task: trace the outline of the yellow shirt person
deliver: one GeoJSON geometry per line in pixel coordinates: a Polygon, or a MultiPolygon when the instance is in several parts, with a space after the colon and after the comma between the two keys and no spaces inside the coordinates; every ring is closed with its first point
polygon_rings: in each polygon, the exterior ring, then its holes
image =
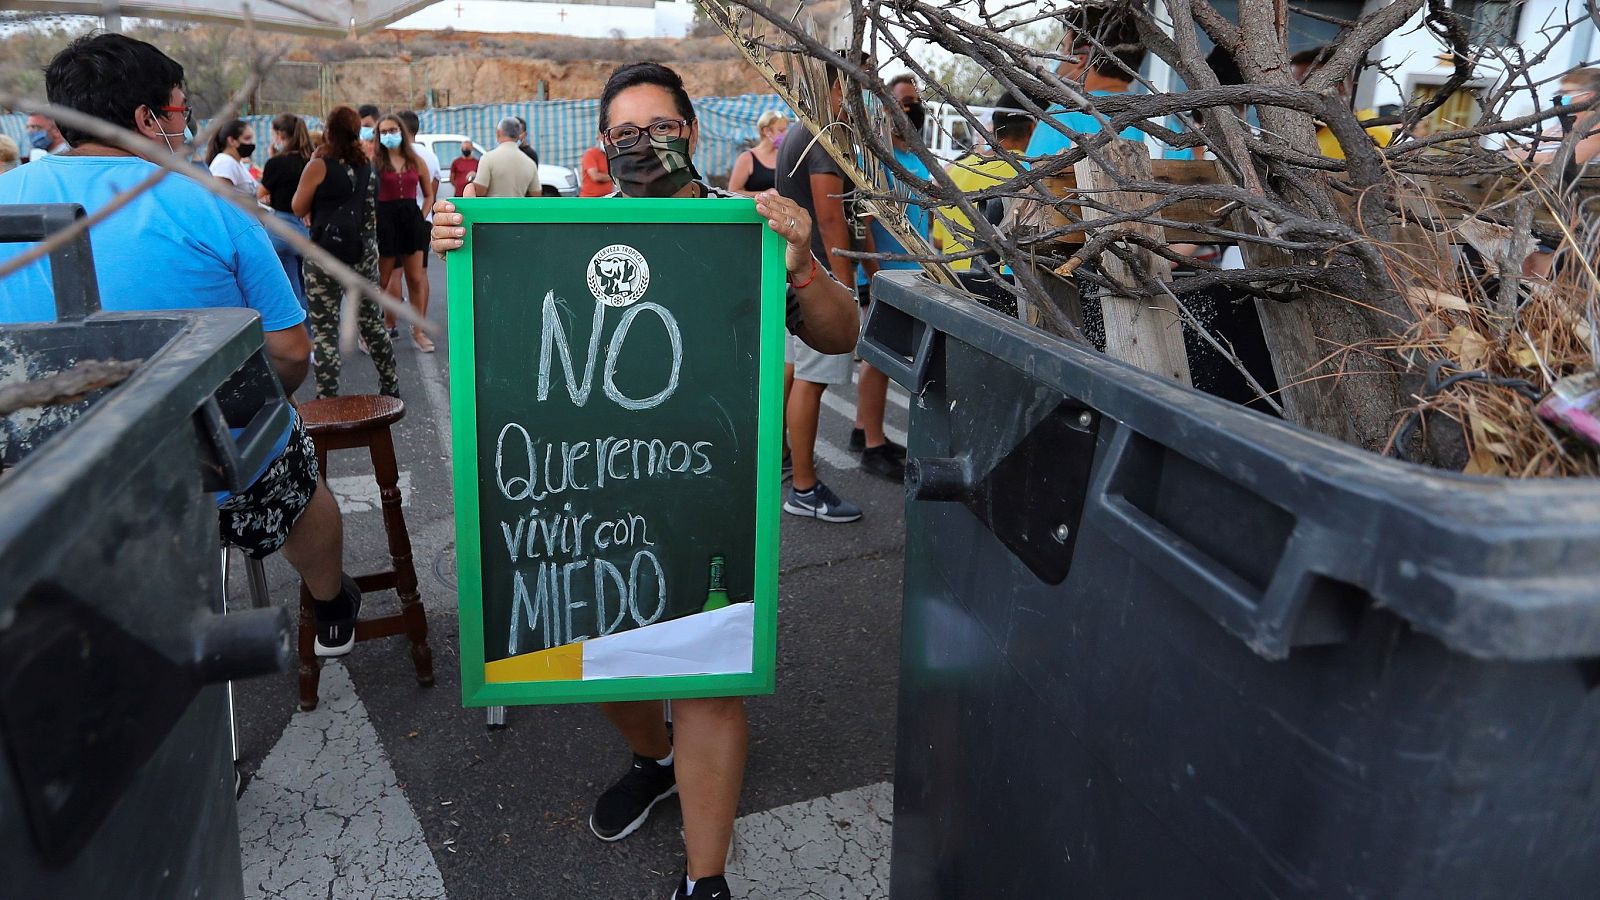
{"type": "MultiPolygon", "coordinates": [[[[1345,159],[1344,150],[1335,136],[1327,126],[1319,124],[1317,132],[1319,151],[1325,158],[1341,160],[1345,159]]],[[[1366,128],[1366,132],[1380,148],[1389,146],[1393,138],[1393,127],[1380,125],[1366,128]]],[[[1377,111],[1370,109],[1363,109],[1356,112],[1357,121],[1363,122],[1377,118],[1377,111]]]]}
{"type": "MultiPolygon", "coordinates": [[[[947,173],[957,187],[969,194],[1008,180],[1018,173],[1016,168],[1003,160],[969,153],[947,167],[947,173]]],[[[966,240],[972,230],[971,220],[958,207],[938,207],[931,232],[936,246],[942,247],[942,253],[955,254],[971,249],[966,240]],[[959,237],[946,224],[946,218],[960,231],[959,237]]],[[[950,262],[950,269],[957,271],[966,271],[973,268],[973,260],[969,258],[950,262]]]]}

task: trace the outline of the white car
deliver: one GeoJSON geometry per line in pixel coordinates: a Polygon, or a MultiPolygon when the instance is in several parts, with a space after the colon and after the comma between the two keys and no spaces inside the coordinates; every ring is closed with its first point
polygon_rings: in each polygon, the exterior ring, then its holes
{"type": "MultiPolygon", "coordinates": [[[[975,135],[966,119],[952,108],[943,104],[930,104],[923,130],[924,141],[934,155],[949,164],[972,150],[976,144],[984,143],[981,132],[975,135]]],[[[992,128],[993,107],[969,106],[971,112],[987,130],[992,128]]]]}
{"type": "MultiPolygon", "coordinates": [[[[449,177],[450,164],[460,156],[460,147],[463,141],[472,140],[476,156],[480,157],[486,148],[484,144],[465,135],[455,134],[419,134],[415,140],[434,152],[438,159],[443,175],[440,187],[440,199],[448,199],[454,196],[454,189],[449,177]]],[[[576,197],[579,192],[578,176],[574,170],[540,161],[539,172],[543,197],[576,197]]]]}

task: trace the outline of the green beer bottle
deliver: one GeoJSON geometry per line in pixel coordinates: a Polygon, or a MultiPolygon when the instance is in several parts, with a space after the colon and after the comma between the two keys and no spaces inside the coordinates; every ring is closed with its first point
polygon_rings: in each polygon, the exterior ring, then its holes
{"type": "Polygon", "coordinates": [[[706,601],[702,610],[707,612],[726,607],[730,604],[730,599],[726,590],[724,579],[724,557],[720,554],[711,556],[709,570],[709,587],[706,601]]]}

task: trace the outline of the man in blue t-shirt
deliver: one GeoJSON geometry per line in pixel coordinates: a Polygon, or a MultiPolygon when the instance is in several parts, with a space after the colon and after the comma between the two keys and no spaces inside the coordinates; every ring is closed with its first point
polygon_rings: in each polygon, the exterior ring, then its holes
{"type": "MultiPolygon", "coordinates": [[[[227,307],[254,309],[261,315],[266,352],[286,390],[292,392],[307,374],[310,348],[302,311],[261,224],[185,175],[170,174],[89,230],[103,308],[116,311],[227,307]]],[[[351,649],[360,596],[354,581],[342,572],[342,528],[338,508],[319,472],[314,447],[297,416],[269,460],[244,492],[217,496],[222,539],[260,559],[281,549],[315,598],[317,654],[342,655],[351,649]]],[[[188,151],[190,109],[186,104],[182,67],[151,45],[116,33],[79,38],[53,58],[45,73],[48,100],[136,132],[181,159],[188,151]]],[[[160,168],[154,163],[62,123],[62,132],[74,149],[0,175],[0,204],[79,203],[92,214],[160,168]]],[[[54,321],[55,307],[47,258],[0,280],[0,323],[54,321]]],[[[0,244],[0,263],[27,250],[28,244],[0,244]]]]}
{"type": "MultiPolygon", "coordinates": [[[[1069,26],[1063,39],[1062,52],[1066,59],[1058,66],[1057,73],[1067,82],[1078,85],[1090,96],[1101,97],[1129,92],[1134,75],[1142,66],[1146,53],[1131,22],[1119,22],[1104,22],[1098,27],[1085,26],[1081,31],[1069,26]],[[1109,55],[1082,36],[1086,33],[1100,34],[1100,44],[1112,51],[1109,55]]],[[[1049,105],[1046,118],[1040,121],[1034,131],[1026,152],[1027,157],[1041,157],[1061,152],[1072,145],[1071,137],[1052,126],[1052,121],[1078,134],[1095,134],[1102,130],[1102,120],[1086,112],[1069,109],[1058,103],[1049,105]]],[[[1121,138],[1138,141],[1143,139],[1143,133],[1130,125],[1118,133],[1121,138]]]]}

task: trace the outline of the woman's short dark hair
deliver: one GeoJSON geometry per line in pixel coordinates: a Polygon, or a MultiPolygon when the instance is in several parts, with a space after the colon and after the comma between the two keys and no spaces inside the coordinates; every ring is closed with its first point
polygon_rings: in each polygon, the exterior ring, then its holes
{"type": "Polygon", "coordinates": [[[224,151],[229,139],[239,140],[250,125],[241,119],[233,119],[217,131],[212,137],[209,143],[207,157],[208,162],[224,151]]]}
{"type": "Polygon", "coordinates": [[[360,117],[356,110],[346,106],[338,106],[330,112],[324,124],[323,142],[316,152],[316,157],[343,161],[353,167],[365,166],[370,162],[360,143],[359,134],[361,126],[360,117]]]}
{"type": "MultiPolygon", "coordinates": [[[[159,108],[171,104],[171,90],[184,84],[184,69],[151,44],[114,33],[100,33],[79,38],[57,54],[45,69],[46,95],[51,104],[73,109],[123,128],[136,129],[135,112],[142,106],[149,107],[159,115],[159,108]]],[[[64,122],[59,125],[63,138],[73,144],[101,140],[64,122]]]]}
{"type": "Polygon", "coordinates": [[[614,71],[605,84],[600,97],[599,129],[603,133],[610,125],[610,115],[609,106],[618,94],[629,88],[640,85],[655,85],[668,91],[672,96],[678,114],[687,121],[693,123],[696,119],[694,109],[685,89],[682,79],[674,70],[662,64],[651,62],[641,62],[624,65],[614,71]]]}

